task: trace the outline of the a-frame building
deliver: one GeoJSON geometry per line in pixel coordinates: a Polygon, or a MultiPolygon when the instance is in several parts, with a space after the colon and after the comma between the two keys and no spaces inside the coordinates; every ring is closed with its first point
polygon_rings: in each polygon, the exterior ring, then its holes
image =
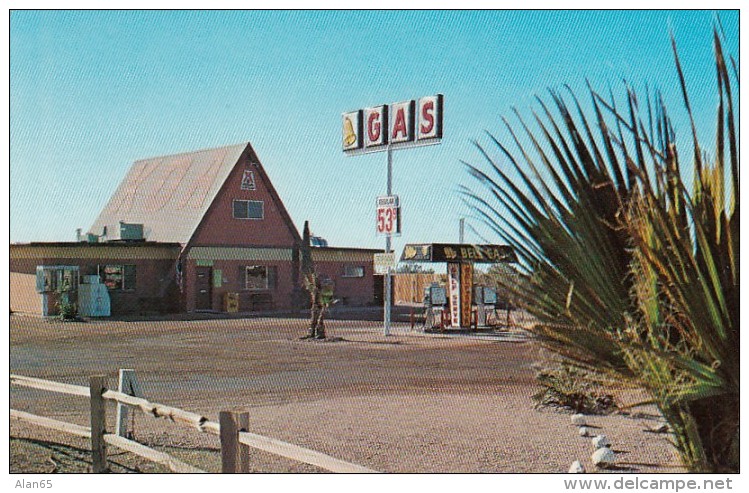
{"type": "MultiPolygon", "coordinates": [[[[244,144],[136,161],[132,166],[87,233],[79,242],[11,245],[11,272],[16,274],[16,293],[32,281],[18,277],[41,265],[80,265],[81,276],[95,275],[109,287],[113,314],[149,311],[232,311],[251,311],[291,308],[300,296],[299,273],[300,235],[251,145],[244,144]]],[[[312,251],[319,272],[334,282],[337,296],[345,303],[356,305],[372,304],[379,296],[371,259],[377,250],[324,247],[312,251]]]]}

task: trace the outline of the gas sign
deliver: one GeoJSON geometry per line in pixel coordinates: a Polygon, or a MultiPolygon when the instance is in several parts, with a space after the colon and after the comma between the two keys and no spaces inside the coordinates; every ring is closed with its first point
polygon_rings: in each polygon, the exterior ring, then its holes
{"type": "Polygon", "coordinates": [[[400,207],[398,195],[391,196],[383,196],[377,198],[376,218],[376,230],[378,235],[387,235],[400,234],[400,207]]]}
{"type": "Polygon", "coordinates": [[[350,155],[369,152],[441,143],[442,138],[443,110],[443,94],[439,94],[418,99],[367,108],[342,114],[342,150],[350,155]]]}

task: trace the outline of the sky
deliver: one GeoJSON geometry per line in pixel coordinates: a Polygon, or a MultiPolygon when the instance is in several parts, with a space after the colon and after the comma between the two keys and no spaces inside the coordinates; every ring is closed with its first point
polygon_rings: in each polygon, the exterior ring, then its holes
{"type": "MultiPolygon", "coordinates": [[[[671,50],[669,30],[675,35],[700,134],[713,139],[716,98],[712,45],[713,11],[93,11],[13,11],[10,16],[10,242],[74,241],[76,227],[87,231],[134,160],[250,141],[300,233],[305,220],[333,246],[383,248],[385,240],[375,233],[375,199],[386,192],[386,152],[347,157],[341,150],[341,113],[437,94],[444,94],[444,137],[440,145],[393,152],[393,193],[399,195],[402,208],[402,235],[393,241],[394,250],[401,253],[404,243],[458,242],[459,218],[468,218],[466,242],[495,241],[483,231],[459,197],[458,186],[472,182],[460,161],[483,162],[472,141],[487,142],[486,131],[502,136],[501,117],[510,117],[514,107],[527,118],[539,107],[533,98],[566,84],[583,97],[588,79],[594,87],[624,94],[623,80],[642,90],[645,84],[662,90],[680,136],[688,131],[671,50]]],[[[738,58],[738,12],[719,12],[727,39],[726,50],[738,58]]]]}

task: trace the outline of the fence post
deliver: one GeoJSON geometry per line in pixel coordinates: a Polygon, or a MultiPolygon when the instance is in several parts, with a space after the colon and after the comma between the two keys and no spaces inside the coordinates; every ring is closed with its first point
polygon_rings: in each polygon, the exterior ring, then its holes
{"type": "Polygon", "coordinates": [[[249,446],[239,443],[239,431],[248,431],[249,427],[249,412],[236,410],[234,411],[221,411],[219,415],[222,469],[222,473],[249,473],[249,446]]]}
{"type": "MultiPolygon", "coordinates": [[[[130,395],[137,397],[144,397],[144,396],[138,384],[135,374],[135,370],[131,369],[119,369],[119,376],[118,391],[130,395]]],[[[128,431],[127,425],[127,421],[129,413],[129,406],[123,404],[118,402],[116,405],[116,428],[115,433],[119,436],[127,438],[132,438],[132,430],[128,431]]]]}
{"type": "Polygon", "coordinates": [[[90,376],[90,398],[91,420],[91,436],[93,467],[92,473],[103,473],[108,471],[106,456],[106,443],[103,436],[106,432],[106,409],[103,394],[106,390],[107,382],[107,377],[102,375],[90,376]]]}

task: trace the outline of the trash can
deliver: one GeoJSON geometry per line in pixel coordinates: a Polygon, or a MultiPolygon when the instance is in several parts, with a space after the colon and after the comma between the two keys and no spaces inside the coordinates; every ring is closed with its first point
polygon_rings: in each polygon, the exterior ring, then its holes
{"type": "Polygon", "coordinates": [[[239,304],[239,293],[230,292],[226,292],[223,299],[224,305],[224,312],[234,313],[238,312],[239,304]]]}

